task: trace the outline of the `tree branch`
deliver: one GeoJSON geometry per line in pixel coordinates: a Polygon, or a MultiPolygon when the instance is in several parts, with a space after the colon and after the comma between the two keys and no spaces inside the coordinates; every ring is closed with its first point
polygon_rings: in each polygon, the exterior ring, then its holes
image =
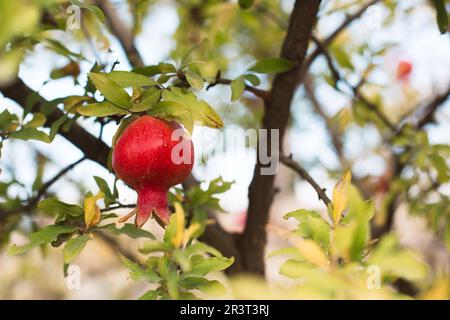
{"type": "MultiPolygon", "coordinates": [[[[87,159],[94,161],[106,168],[107,166],[107,161],[110,148],[103,141],[99,140],[94,136],[88,132],[82,127],[76,123],[73,123],[69,131],[60,131],[59,134],[63,136],[84,153],[87,159]]],[[[0,87],[0,90],[4,96],[16,102],[20,106],[24,108],[28,96],[34,93],[21,79],[17,79],[5,87],[0,87]]],[[[46,127],[50,127],[52,123],[62,117],[65,114],[55,106],[53,111],[47,118],[46,127]]],[[[35,110],[41,105],[49,102],[42,97],[41,96],[32,109],[35,110]]]]}
{"type": "MultiPolygon", "coordinates": [[[[364,5],[357,11],[353,15],[348,15],[341,25],[336,28],[334,32],[324,39],[322,42],[326,47],[330,45],[346,28],[365,13],[368,8],[377,3],[382,1],[380,0],[371,0],[364,5]]],[[[318,56],[320,55],[321,51],[319,48],[316,48],[306,59],[301,70],[299,74],[300,83],[302,82],[307,71],[318,56]]]]}
{"type": "Polygon", "coordinates": [[[340,73],[333,61],[328,49],[322,42],[317,39],[313,37],[313,40],[316,44],[318,49],[324,56],[327,62],[329,68],[336,83],[340,81],[344,83],[353,91],[354,97],[364,103],[371,111],[375,113],[378,117],[391,131],[395,131],[395,126],[391,122],[382,112],[377,105],[369,101],[362,93],[360,89],[364,79],[361,80],[358,85],[354,86],[349,83],[340,73]]]}
{"type": "Polygon", "coordinates": [[[116,36],[125,52],[127,57],[131,64],[135,67],[140,67],[145,65],[134,43],[134,38],[133,34],[129,28],[123,24],[116,11],[114,7],[109,0],[96,0],[97,5],[104,13],[112,33],[116,36]]]}
{"type": "MultiPolygon", "coordinates": [[[[261,98],[262,100],[266,101],[268,100],[270,96],[270,92],[269,92],[265,90],[254,87],[246,84],[245,87],[245,91],[251,92],[252,93],[257,97],[261,98]]],[[[218,84],[230,85],[233,81],[229,79],[219,78],[221,77],[217,78],[216,78],[214,83],[209,84],[206,89],[207,90],[211,88],[218,84]]]]}
{"type": "Polygon", "coordinates": [[[288,157],[284,155],[280,155],[280,162],[290,168],[294,171],[310,184],[315,190],[318,196],[319,200],[322,200],[325,204],[327,207],[332,202],[328,197],[326,194],[326,189],[320,187],[316,181],[311,177],[307,171],[296,162],[292,159],[292,154],[288,157]]]}
{"type": "MultiPolygon", "coordinates": [[[[262,125],[263,129],[279,130],[279,142],[282,141],[287,126],[292,98],[298,82],[298,75],[304,61],[311,33],[319,8],[320,0],[297,0],[292,11],[288,30],[282,46],[281,57],[293,61],[297,62],[297,66],[287,72],[276,75],[274,79],[270,98],[265,103],[265,112],[262,125]]],[[[261,274],[265,273],[264,260],[264,251],[266,243],[266,226],[268,221],[270,208],[273,200],[274,190],[274,175],[261,175],[260,171],[262,167],[259,157],[259,143],[258,145],[258,159],[256,164],[253,178],[249,188],[249,205],[247,222],[243,234],[236,237],[236,244],[241,252],[246,251],[242,261],[247,272],[261,274]]],[[[267,140],[269,148],[272,144],[270,132],[267,140]]]]}

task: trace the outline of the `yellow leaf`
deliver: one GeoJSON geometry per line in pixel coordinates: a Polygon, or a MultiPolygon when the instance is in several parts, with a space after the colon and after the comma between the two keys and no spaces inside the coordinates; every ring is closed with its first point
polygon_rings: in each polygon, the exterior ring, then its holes
{"type": "Polygon", "coordinates": [[[84,201],[84,215],[86,227],[88,229],[96,225],[100,220],[101,215],[100,208],[96,205],[96,201],[103,198],[104,196],[103,192],[99,191],[99,193],[98,194],[94,196],[86,197],[84,201]]]}
{"type": "Polygon", "coordinates": [[[301,240],[296,242],[296,245],[302,256],[308,261],[318,266],[324,266],[328,265],[329,262],[327,257],[321,248],[317,243],[310,239],[304,239],[306,240],[301,240]]]}
{"type": "Polygon", "coordinates": [[[333,193],[333,202],[332,200],[333,205],[332,218],[335,225],[339,223],[343,213],[347,206],[348,200],[348,191],[351,180],[351,172],[348,168],[344,173],[343,177],[338,181],[334,188],[333,193]]]}
{"type": "Polygon", "coordinates": [[[182,243],[184,238],[184,233],[185,229],[184,228],[185,220],[185,216],[184,211],[180,203],[176,202],[174,204],[175,209],[176,221],[176,231],[175,235],[172,239],[172,243],[175,247],[179,247],[182,243]]]}
{"type": "Polygon", "coordinates": [[[201,225],[198,223],[192,223],[188,228],[185,233],[184,236],[183,243],[185,244],[201,229],[201,225]]]}

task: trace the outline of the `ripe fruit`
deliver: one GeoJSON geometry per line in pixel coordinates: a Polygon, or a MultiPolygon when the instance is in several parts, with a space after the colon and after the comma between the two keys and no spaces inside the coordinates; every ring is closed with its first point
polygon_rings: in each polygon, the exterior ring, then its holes
{"type": "Polygon", "coordinates": [[[194,157],[194,151],[192,142],[185,134],[184,130],[177,122],[164,120],[145,115],[134,121],[125,128],[115,144],[112,157],[112,166],[117,176],[135,190],[138,194],[137,207],[130,215],[136,214],[136,224],[141,227],[151,216],[155,211],[155,217],[159,223],[168,224],[169,214],[167,198],[167,192],[170,187],[180,183],[188,176],[192,169],[194,157]]]}
{"type": "Polygon", "coordinates": [[[397,79],[401,81],[406,81],[408,80],[413,68],[412,64],[410,62],[403,60],[399,62],[397,68],[397,79]]]}

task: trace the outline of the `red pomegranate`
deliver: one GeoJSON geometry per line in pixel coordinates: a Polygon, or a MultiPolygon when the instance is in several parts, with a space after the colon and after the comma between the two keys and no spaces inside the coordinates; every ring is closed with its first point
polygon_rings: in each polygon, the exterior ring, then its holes
{"type": "Polygon", "coordinates": [[[112,166],[117,176],[135,190],[138,194],[137,207],[131,214],[136,214],[136,224],[140,227],[155,213],[155,217],[159,223],[167,224],[169,219],[167,192],[170,187],[180,183],[189,175],[193,167],[194,151],[192,142],[182,127],[178,123],[145,115],[133,121],[122,133],[115,144],[112,157],[112,166]]]}
{"type": "Polygon", "coordinates": [[[403,60],[399,62],[397,68],[397,80],[403,81],[407,81],[408,80],[413,68],[413,66],[410,62],[403,60]]]}

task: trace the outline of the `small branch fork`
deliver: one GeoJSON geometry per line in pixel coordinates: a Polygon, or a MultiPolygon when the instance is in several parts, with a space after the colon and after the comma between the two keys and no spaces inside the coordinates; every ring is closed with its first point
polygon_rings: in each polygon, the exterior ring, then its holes
{"type": "Polygon", "coordinates": [[[22,212],[27,212],[35,208],[38,203],[39,203],[40,199],[44,196],[48,189],[68,172],[82,162],[87,159],[85,156],[75,162],[69,165],[64,168],[57,174],[52,178],[42,185],[37,191],[36,196],[29,199],[27,204],[23,206],[17,208],[13,210],[0,212],[0,221],[8,216],[21,213],[22,212]]]}
{"type": "Polygon", "coordinates": [[[310,175],[305,169],[292,159],[292,154],[288,156],[282,155],[280,157],[280,162],[294,171],[311,185],[317,193],[319,200],[322,200],[327,207],[332,202],[326,194],[326,189],[319,186],[319,185],[310,175]]]}
{"type": "MultiPolygon", "coordinates": [[[[270,92],[265,90],[254,87],[246,84],[245,87],[245,91],[251,92],[252,93],[257,97],[261,98],[263,101],[267,101],[270,97],[270,92]]],[[[219,75],[218,73],[219,77],[216,78],[214,82],[209,84],[206,88],[206,90],[207,90],[219,84],[228,85],[232,84],[232,80],[223,78],[220,77],[220,73],[219,75]]]]}

